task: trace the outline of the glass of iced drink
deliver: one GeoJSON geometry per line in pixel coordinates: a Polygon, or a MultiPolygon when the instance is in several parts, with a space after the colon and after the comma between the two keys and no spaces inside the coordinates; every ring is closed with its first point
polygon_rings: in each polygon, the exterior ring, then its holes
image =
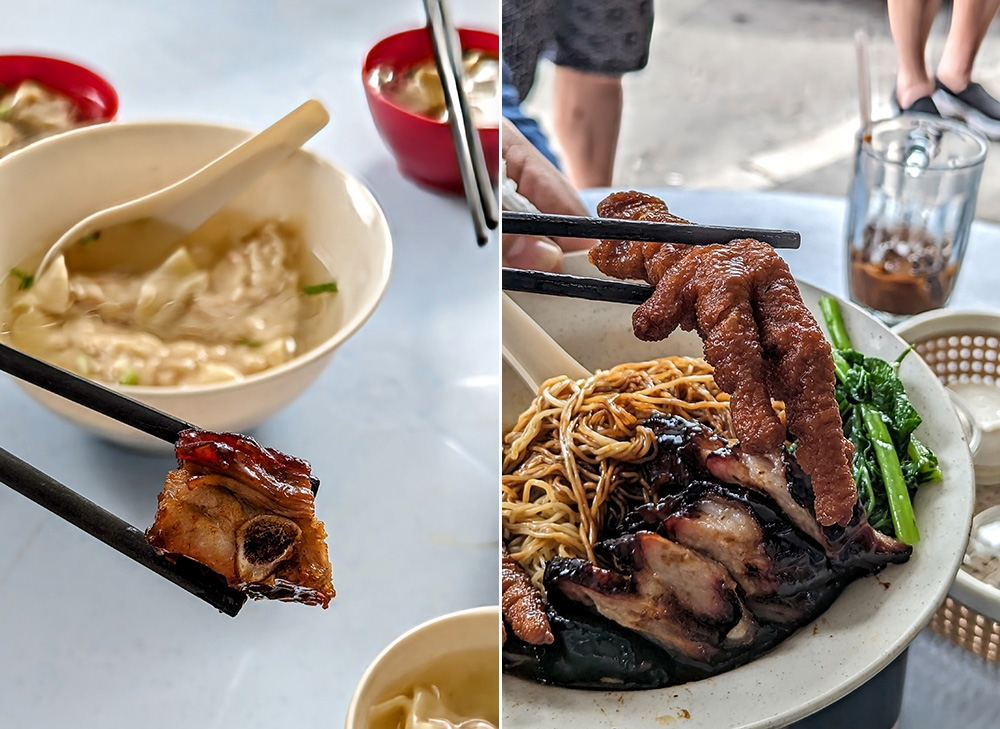
{"type": "Polygon", "coordinates": [[[871,123],[859,136],[854,175],[849,196],[846,226],[850,298],[892,326],[913,314],[945,306],[952,291],[967,244],[988,145],[986,138],[960,122],[916,113],[871,123]]]}

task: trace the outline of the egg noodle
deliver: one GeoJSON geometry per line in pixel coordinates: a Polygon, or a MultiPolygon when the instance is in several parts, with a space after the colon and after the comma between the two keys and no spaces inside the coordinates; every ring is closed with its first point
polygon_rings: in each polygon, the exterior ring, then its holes
{"type": "Polygon", "coordinates": [[[512,430],[505,435],[503,444],[502,517],[505,543],[511,556],[521,564],[541,592],[544,567],[553,556],[576,557],[594,560],[593,546],[608,515],[620,515],[637,504],[656,500],[638,466],[656,453],[653,432],[639,424],[653,413],[674,414],[703,423],[724,436],[732,438],[728,395],[720,390],[713,379],[713,368],[700,358],[668,357],[647,362],[623,364],[578,381],[563,376],[548,380],[512,430]]]}

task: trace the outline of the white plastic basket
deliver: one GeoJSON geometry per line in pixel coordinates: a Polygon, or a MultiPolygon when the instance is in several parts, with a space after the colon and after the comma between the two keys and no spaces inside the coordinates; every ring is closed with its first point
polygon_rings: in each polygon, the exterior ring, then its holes
{"type": "MultiPolygon", "coordinates": [[[[965,559],[946,600],[938,609],[930,623],[931,629],[986,660],[1000,663],[1000,539],[988,533],[988,525],[995,524],[1000,534],[1000,429],[995,422],[982,427],[973,424],[970,442],[974,455],[977,486],[973,533],[965,559]]],[[[995,387],[1000,394],[1000,313],[938,310],[912,318],[894,328],[897,334],[909,342],[946,385],[958,389],[970,386],[985,388],[995,387]]],[[[984,403],[959,401],[960,418],[975,420],[984,403]]],[[[988,389],[981,389],[980,394],[991,395],[988,389]]]]}

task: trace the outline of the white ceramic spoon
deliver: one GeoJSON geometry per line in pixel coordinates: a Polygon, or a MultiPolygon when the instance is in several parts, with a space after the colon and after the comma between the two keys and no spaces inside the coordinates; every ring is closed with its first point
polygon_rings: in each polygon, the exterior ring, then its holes
{"type": "Polygon", "coordinates": [[[575,379],[589,378],[592,374],[568,353],[505,293],[502,296],[502,343],[503,357],[515,370],[533,392],[538,392],[541,384],[552,377],[562,375],[575,379]]]}
{"type": "Polygon", "coordinates": [[[329,114],[319,101],[310,100],[264,130],[184,179],[160,190],[131,201],[99,211],[85,218],[64,233],[46,253],[35,274],[36,280],[66,248],[91,237],[110,227],[150,218],[164,225],[157,225],[157,245],[169,250],[184,236],[197,228],[222,207],[274,166],[292,154],[329,122],[329,114]]]}

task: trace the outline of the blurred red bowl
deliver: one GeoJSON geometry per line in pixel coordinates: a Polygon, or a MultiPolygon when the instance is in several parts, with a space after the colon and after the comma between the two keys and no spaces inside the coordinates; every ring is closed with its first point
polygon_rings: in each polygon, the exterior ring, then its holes
{"type": "Polygon", "coordinates": [[[10,88],[25,80],[34,80],[51,89],[67,96],[74,102],[77,110],[77,122],[99,122],[113,120],[118,110],[118,97],[112,86],[103,78],[92,71],[70,62],[54,58],[26,55],[2,55],[0,59],[0,86],[10,88]]]}
{"type": "MultiPolygon", "coordinates": [[[[399,33],[383,39],[370,50],[363,65],[362,78],[371,114],[380,135],[395,157],[400,171],[406,176],[425,185],[450,192],[462,193],[463,187],[449,125],[416,114],[394,103],[369,82],[370,73],[377,67],[384,66],[402,70],[434,56],[428,29],[420,28],[399,33]]],[[[479,50],[499,56],[499,38],[496,33],[467,29],[459,29],[461,44],[464,50],[479,50]]],[[[499,127],[479,127],[479,134],[489,173],[493,179],[497,179],[499,164],[499,127]]]]}

